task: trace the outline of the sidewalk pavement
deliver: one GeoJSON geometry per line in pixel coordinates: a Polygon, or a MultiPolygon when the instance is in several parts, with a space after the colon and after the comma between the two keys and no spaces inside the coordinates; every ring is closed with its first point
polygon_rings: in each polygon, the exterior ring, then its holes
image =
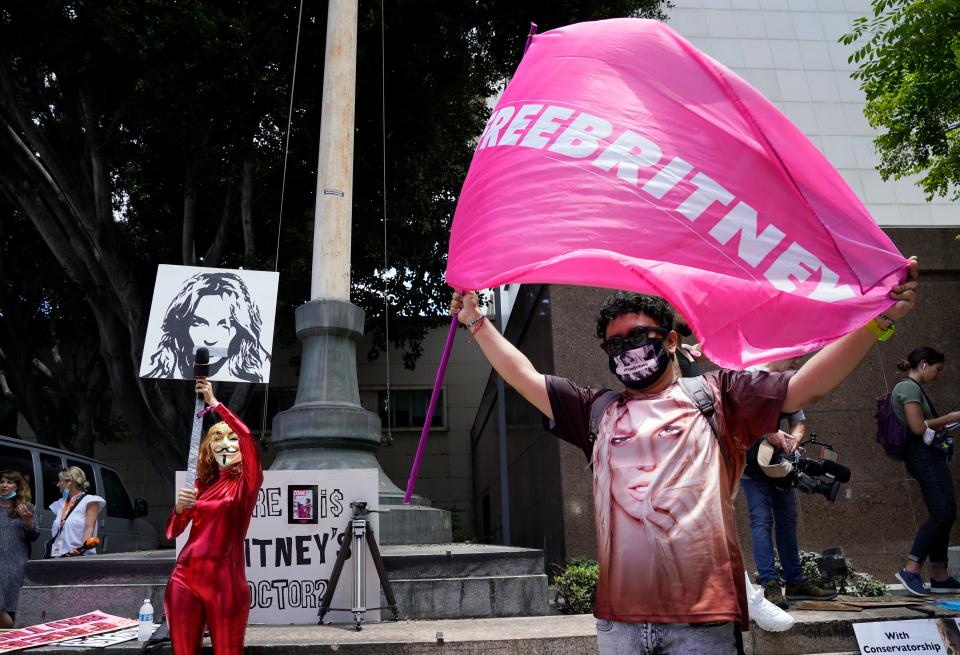
{"type": "MultiPolygon", "coordinates": [[[[359,632],[351,625],[248,626],[244,652],[248,655],[303,655],[316,653],[344,655],[572,655],[596,655],[595,634],[595,619],[589,615],[572,616],[555,616],[365,623],[359,632]]],[[[30,650],[36,653],[58,653],[62,655],[89,655],[90,649],[69,649],[55,645],[30,650]]],[[[134,641],[102,649],[109,653],[139,653],[139,645],[134,641]]],[[[212,652],[206,639],[204,653],[212,652]]]]}
{"type": "MultiPolygon", "coordinates": [[[[305,655],[309,653],[345,655],[596,655],[595,620],[591,615],[561,616],[554,616],[367,623],[359,633],[350,625],[248,626],[245,653],[249,655],[305,655]]],[[[857,622],[901,620],[960,615],[924,604],[913,608],[902,607],[865,609],[861,612],[796,610],[792,612],[797,622],[790,631],[779,633],[764,632],[755,626],[744,636],[747,655],[845,655],[859,652],[852,625],[857,622]]],[[[59,653],[63,655],[89,655],[90,649],[67,649],[53,645],[30,650],[37,653],[59,653]]],[[[128,642],[104,649],[108,653],[139,653],[139,643],[128,642]]],[[[204,652],[211,653],[208,640],[204,652]]]]}

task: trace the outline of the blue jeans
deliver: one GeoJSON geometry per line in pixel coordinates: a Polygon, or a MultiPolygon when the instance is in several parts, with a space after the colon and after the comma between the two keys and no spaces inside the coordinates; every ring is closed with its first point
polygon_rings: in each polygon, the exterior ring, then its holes
{"type": "Polygon", "coordinates": [[[951,529],[956,517],[956,505],[952,478],[945,455],[924,444],[920,438],[908,434],[905,452],[906,470],[918,481],[929,515],[928,520],[919,528],[909,555],[910,559],[921,564],[929,557],[931,565],[945,567],[948,560],[948,548],[951,529]]]}
{"type": "Polygon", "coordinates": [[[793,486],[784,491],[777,488],[771,483],[765,480],[756,480],[744,477],[740,481],[748,502],[752,548],[759,575],[758,583],[762,585],[771,580],[780,580],[775,568],[773,538],[774,530],[776,535],[776,547],[783,572],[784,581],[788,584],[795,584],[805,580],[799,558],[799,550],[797,534],[797,514],[795,492],[793,486]]]}
{"type": "Polygon", "coordinates": [[[732,622],[709,623],[703,624],[631,623],[597,619],[597,642],[599,655],[742,655],[742,637],[738,626],[732,622]]]}

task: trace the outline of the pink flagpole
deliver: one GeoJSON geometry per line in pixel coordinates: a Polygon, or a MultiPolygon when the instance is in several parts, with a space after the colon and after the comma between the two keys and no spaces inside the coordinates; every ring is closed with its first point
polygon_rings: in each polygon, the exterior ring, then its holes
{"type": "Polygon", "coordinates": [[[446,342],[436,375],[435,384],[427,410],[423,427],[415,456],[409,476],[403,502],[410,505],[410,503],[422,458],[426,445],[429,432],[445,372],[455,337],[458,323],[457,316],[453,315],[451,321],[446,342]]]}

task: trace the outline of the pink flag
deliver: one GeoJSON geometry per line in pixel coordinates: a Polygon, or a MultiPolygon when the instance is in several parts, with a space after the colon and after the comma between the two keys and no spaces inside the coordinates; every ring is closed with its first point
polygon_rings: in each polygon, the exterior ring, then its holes
{"type": "Polygon", "coordinates": [[[859,327],[890,306],[889,289],[903,279],[907,263],[834,168],[801,131],[755,89],[659,21],[616,19],[568,26],[536,36],[482,133],[456,209],[450,243],[446,281],[455,288],[479,289],[507,283],[559,283],[633,290],[663,295],[688,320],[711,360],[734,368],[811,351],[859,327]]]}

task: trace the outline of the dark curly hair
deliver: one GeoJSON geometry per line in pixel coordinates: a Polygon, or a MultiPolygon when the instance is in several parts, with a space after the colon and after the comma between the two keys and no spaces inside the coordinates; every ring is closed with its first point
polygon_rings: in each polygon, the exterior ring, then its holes
{"type": "Polygon", "coordinates": [[[603,340],[608,326],[611,321],[624,314],[631,313],[642,313],[653,319],[658,326],[670,330],[676,329],[676,323],[675,316],[671,307],[662,297],[632,292],[619,291],[607,298],[601,308],[597,321],[597,337],[603,340]]]}

